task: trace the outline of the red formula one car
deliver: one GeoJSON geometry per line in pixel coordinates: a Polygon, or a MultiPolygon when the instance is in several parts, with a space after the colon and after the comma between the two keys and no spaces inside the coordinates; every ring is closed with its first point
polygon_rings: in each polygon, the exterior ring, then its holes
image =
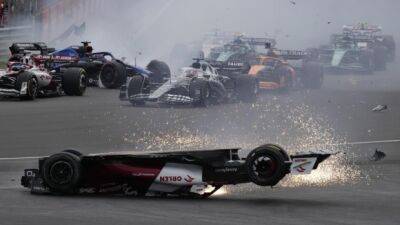
{"type": "Polygon", "coordinates": [[[115,193],[138,196],[187,196],[208,197],[224,185],[236,184],[252,182],[262,186],[275,186],[287,173],[306,174],[317,168],[320,163],[332,154],[323,152],[294,155],[289,156],[281,147],[271,144],[267,144],[254,149],[244,158],[239,157],[238,148],[228,149],[191,151],[121,154],[101,154],[83,155],[76,151],[69,150],[39,159],[39,169],[26,169],[21,179],[21,184],[30,189],[32,193],[52,193],[67,194],[90,193],[115,193]]]}

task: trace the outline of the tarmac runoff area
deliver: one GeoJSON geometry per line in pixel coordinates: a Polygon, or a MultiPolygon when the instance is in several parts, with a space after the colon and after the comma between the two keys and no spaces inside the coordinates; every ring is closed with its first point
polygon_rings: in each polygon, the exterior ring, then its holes
{"type": "Polygon", "coordinates": [[[43,98],[32,102],[23,102],[7,99],[0,99],[0,214],[1,224],[100,224],[246,224],[400,224],[400,142],[400,82],[399,69],[391,64],[387,71],[369,75],[327,75],[321,90],[298,90],[286,94],[264,93],[255,104],[240,103],[214,106],[207,108],[171,107],[152,105],[144,107],[134,107],[118,100],[118,90],[90,88],[84,97],[43,98]],[[116,151],[136,151],[194,149],[240,146],[244,152],[264,143],[278,143],[292,153],[316,149],[339,152],[310,175],[301,177],[288,176],[275,188],[258,187],[252,184],[229,186],[209,199],[145,198],[129,198],[118,196],[42,196],[32,195],[18,184],[24,168],[37,167],[37,157],[51,154],[69,148],[77,149],[85,154],[116,151]],[[371,160],[376,149],[385,153],[386,157],[378,161],[371,160]],[[388,109],[373,113],[372,108],[380,104],[388,105],[388,109]]]}

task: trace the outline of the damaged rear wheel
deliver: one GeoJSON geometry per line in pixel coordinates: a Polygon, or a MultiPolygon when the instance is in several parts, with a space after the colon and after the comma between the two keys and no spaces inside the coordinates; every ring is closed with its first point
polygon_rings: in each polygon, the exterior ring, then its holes
{"type": "Polygon", "coordinates": [[[53,191],[60,193],[67,194],[75,192],[79,184],[81,177],[81,168],[80,157],[75,154],[68,152],[60,152],[62,153],[55,154],[46,159],[43,163],[41,171],[45,184],[53,191]]]}
{"type": "Polygon", "coordinates": [[[258,185],[263,186],[273,186],[277,184],[287,173],[288,169],[285,164],[285,160],[284,156],[276,146],[270,145],[264,145],[257,148],[250,152],[246,159],[246,166],[248,174],[250,181],[258,185]]]}

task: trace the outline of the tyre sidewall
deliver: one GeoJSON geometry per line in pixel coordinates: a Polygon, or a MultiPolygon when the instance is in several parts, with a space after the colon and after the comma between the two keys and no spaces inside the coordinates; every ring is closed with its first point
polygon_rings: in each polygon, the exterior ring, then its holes
{"type": "Polygon", "coordinates": [[[246,166],[248,174],[250,181],[258,185],[263,186],[273,186],[277,184],[287,173],[287,169],[285,165],[285,160],[283,154],[279,150],[272,146],[265,145],[259,147],[255,149],[247,156],[246,161],[246,166]],[[256,175],[253,170],[254,161],[261,157],[267,157],[274,161],[276,168],[274,173],[270,176],[266,178],[262,178],[256,175]]]}
{"type": "Polygon", "coordinates": [[[77,155],[67,152],[63,152],[61,153],[55,154],[46,159],[45,160],[41,169],[41,173],[45,183],[53,191],[59,193],[67,194],[75,192],[81,180],[82,172],[82,168],[81,164],[80,159],[77,155]],[[73,171],[73,173],[68,183],[60,184],[53,180],[50,174],[52,166],[59,162],[64,162],[68,163],[71,167],[73,171]]]}

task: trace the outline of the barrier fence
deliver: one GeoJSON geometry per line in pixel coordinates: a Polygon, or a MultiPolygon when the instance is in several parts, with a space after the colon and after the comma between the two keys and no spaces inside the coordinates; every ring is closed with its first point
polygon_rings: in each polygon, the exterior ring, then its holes
{"type": "Polygon", "coordinates": [[[8,48],[12,42],[23,41],[36,41],[34,40],[48,41],[53,39],[58,35],[62,33],[74,24],[83,24],[87,18],[95,12],[104,9],[104,4],[105,0],[0,0],[0,56],[8,56],[8,48]]]}

